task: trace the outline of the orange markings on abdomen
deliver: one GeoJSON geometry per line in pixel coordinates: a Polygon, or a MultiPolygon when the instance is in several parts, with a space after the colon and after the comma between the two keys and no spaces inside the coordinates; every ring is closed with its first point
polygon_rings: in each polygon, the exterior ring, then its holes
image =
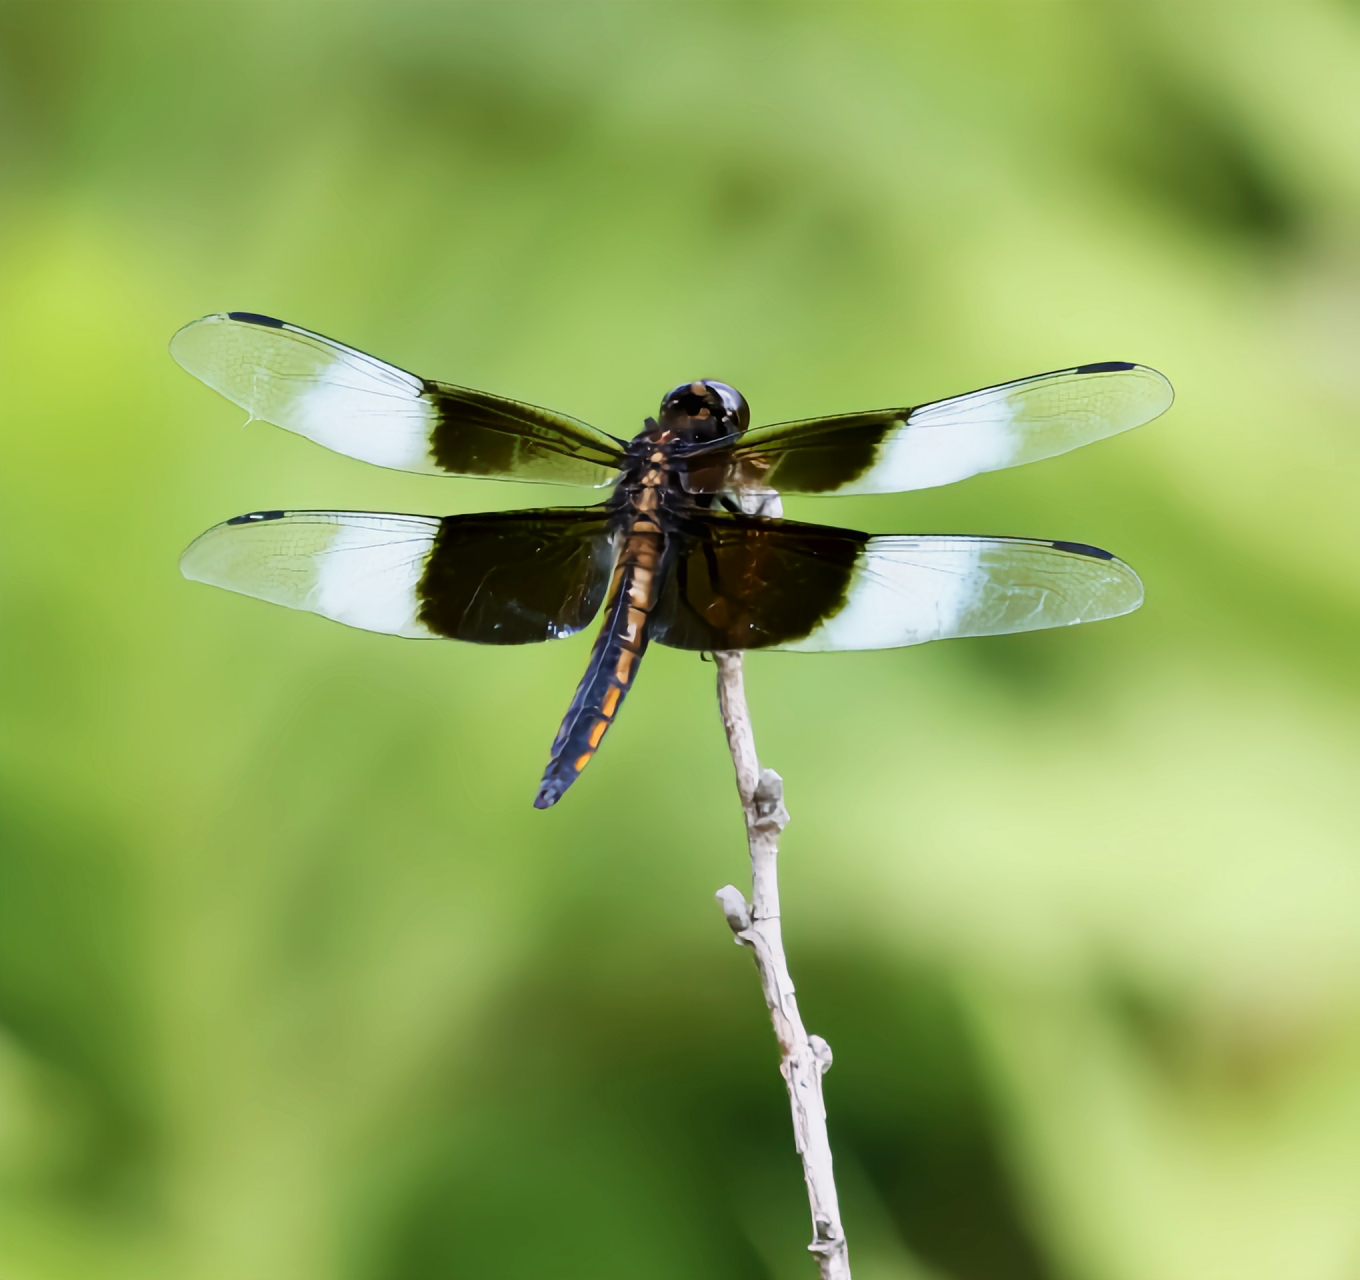
{"type": "Polygon", "coordinates": [[[626,638],[635,642],[639,638],[647,616],[646,611],[640,608],[630,608],[627,616],[626,633],[626,638]]]}

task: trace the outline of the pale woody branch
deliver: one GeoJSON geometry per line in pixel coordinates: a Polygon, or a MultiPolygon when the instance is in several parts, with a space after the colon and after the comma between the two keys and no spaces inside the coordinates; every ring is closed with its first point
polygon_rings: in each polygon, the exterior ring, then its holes
{"type": "Polygon", "coordinates": [[[728,885],[716,893],[737,942],[751,949],[781,1052],[780,1069],[788,1088],[797,1150],[802,1159],[813,1224],[813,1242],[808,1248],[816,1255],[823,1280],[849,1280],[848,1251],[840,1217],[827,1132],[822,1077],[832,1063],[831,1049],[825,1040],[806,1031],[800,1015],[782,944],[777,869],[778,841],[789,816],[783,802],[782,780],[776,772],[759,768],[744,690],[741,653],[716,653],[719,700],[746,822],[752,872],[752,897],[749,903],[736,887],[728,885]]]}

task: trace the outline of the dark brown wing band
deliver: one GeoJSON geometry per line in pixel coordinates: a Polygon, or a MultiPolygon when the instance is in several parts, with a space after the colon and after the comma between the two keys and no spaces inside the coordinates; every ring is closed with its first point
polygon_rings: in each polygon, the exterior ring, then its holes
{"type": "Polygon", "coordinates": [[[597,487],[614,481],[623,457],[623,445],[584,423],[533,405],[473,389],[426,381],[425,397],[434,405],[438,416],[430,434],[430,454],[437,468],[449,474],[571,483],[597,487]]]}
{"type": "Polygon", "coordinates": [[[842,609],[856,563],[868,535],[828,526],[706,512],[689,520],[673,541],[668,568],[650,628],[652,639],[674,648],[694,650],[754,649],[783,644],[808,636],[821,621],[842,609]]]}
{"type": "Polygon", "coordinates": [[[887,432],[901,425],[909,409],[888,409],[755,429],[725,445],[712,446],[687,458],[686,488],[693,493],[773,489],[782,492],[816,494],[844,491],[876,464],[887,432]]]}
{"type": "Polygon", "coordinates": [[[479,643],[505,645],[532,643],[573,634],[587,625],[597,613],[607,589],[612,559],[607,516],[601,506],[452,516],[442,520],[417,590],[419,622],[440,636],[479,643]]]}

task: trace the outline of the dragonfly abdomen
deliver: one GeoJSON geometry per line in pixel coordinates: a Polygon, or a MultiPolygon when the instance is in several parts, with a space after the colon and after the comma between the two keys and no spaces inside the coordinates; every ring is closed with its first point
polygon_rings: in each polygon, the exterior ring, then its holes
{"type": "Polygon", "coordinates": [[[638,516],[622,538],[604,624],[595,643],[589,663],[560,728],[534,804],[542,810],[556,803],[588,764],[613,721],[635,675],[648,642],[648,624],[658,593],[664,537],[655,521],[646,514],[638,516]]]}

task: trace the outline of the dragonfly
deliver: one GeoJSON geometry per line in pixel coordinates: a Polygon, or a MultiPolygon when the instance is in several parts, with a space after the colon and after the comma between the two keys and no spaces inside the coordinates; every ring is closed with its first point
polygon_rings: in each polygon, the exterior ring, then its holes
{"type": "Polygon", "coordinates": [[[1104,549],[1073,542],[1014,537],[878,535],[770,515],[778,494],[863,495],[923,489],[1054,456],[1148,422],[1171,406],[1172,385],[1154,368],[1122,361],[1092,363],[1011,381],[934,402],[751,427],[748,403],[734,387],[708,378],[678,384],[629,441],[557,412],[484,391],[428,380],[304,328],[252,312],[229,312],[195,320],[175,334],[169,350],[183,368],[250,414],[355,459],[408,472],[561,484],[611,490],[596,504],[443,516],[328,510],[270,510],[238,515],[202,533],[180,557],[184,577],[379,633],[515,646],[571,636],[604,615],[588,664],[554,742],[534,805],[552,807],[585,769],[617,715],[650,642],[700,652],[759,650],[806,652],[885,649],[948,638],[1007,634],[1113,618],[1140,607],[1144,588],[1133,569],[1104,549]]]}

